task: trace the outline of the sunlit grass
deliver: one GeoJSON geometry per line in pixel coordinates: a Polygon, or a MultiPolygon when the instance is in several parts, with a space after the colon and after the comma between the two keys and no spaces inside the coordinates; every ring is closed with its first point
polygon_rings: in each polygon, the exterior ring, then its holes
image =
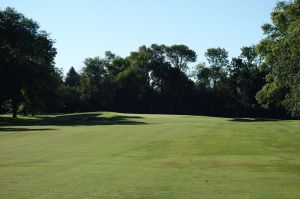
{"type": "Polygon", "coordinates": [[[104,112],[65,115],[57,115],[33,117],[21,117],[17,120],[13,120],[8,117],[0,117],[0,198],[135,198],[185,198],[234,199],[247,198],[263,199],[300,198],[300,121],[272,121],[260,119],[237,119],[189,116],[120,114],[104,112]]]}

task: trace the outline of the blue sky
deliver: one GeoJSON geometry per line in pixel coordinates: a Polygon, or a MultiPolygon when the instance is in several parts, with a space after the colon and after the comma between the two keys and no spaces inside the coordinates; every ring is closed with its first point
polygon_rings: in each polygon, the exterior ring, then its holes
{"type": "Polygon", "coordinates": [[[52,38],[56,41],[55,46],[58,52],[56,59],[56,65],[66,71],[72,66],[79,70],[83,65],[83,60],[88,57],[102,56],[105,51],[109,50],[121,56],[127,56],[130,52],[135,50],[142,45],[149,45],[153,43],[170,45],[175,44],[185,44],[198,53],[198,62],[205,61],[204,54],[207,48],[214,47],[223,47],[229,51],[230,56],[238,56],[240,52],[240,47],[255,44],[264,37],[260,28],[263,23],[270,22],[270,14],[277,1],[273,0],[105,0],[51,0],[46,1],[32,0],[0,0],[0,8],[3,9],[8,6],[14,7],[19,11],[38,22],[43,29],[50,33],[52,38]]]}

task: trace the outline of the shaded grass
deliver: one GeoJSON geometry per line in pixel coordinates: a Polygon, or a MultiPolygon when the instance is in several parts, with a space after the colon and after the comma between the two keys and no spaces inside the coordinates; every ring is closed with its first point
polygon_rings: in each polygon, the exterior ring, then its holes
{"type": "Polygon", "coordinates": [[[48,128],[34,128],[36,129],[32,128],[16,128],[12,127],[14,128],[8,127],[0,127],[0,132],[3,131],[7,132],[12,131],[12,132],[25,131],[45,131],[54,130],[56,129],[48,128]]]}
{"type": "Polygon", "coordinates": [[[230,121],[237,122],[259,122],[274,121],[284,121],[280,119],[264,118],[233,118],[231,119],[230,120],[230,121]]]}
{"type": "Polygon", "coordinates": [[[67,126],[71,126],[80,125],[84,126],[95,125],[126,125],[145,124],[144,122],[138,121],[128,120],[131,119],[142,119],[142,117],[137,116],[117,115],[109,117],[105,117],[100,113],[79,113],[75,114],[67,114],[47,116],[27,117],[22,116],[17,119],[12,118],[8,116],[4,117],[0,117],[0,125],[7,126],[39,126],[48,125],[67,126]]]}
{"type": "Polygon", "coordinates": [[[300,198],[300,130],[300,121],[272,121],[268,120],[255,122],[250,119],[237,120],[228,118],[166,115],[143,115],[102,112],[103,113],[91,113],[29,117],[22,117],[16,121],[6,117],[0,117],[0,198],[137,198],[177,198],[238,199],[242,198],[251,199],[280,198],[296,199],[300,198]]]}

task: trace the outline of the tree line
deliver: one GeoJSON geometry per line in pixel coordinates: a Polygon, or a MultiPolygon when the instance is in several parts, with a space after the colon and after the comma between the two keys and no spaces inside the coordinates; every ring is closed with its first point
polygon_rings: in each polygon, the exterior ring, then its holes
{"type": "Polygon", "coordinates": [[[242,47],[240,55],[230,59],[227,50],[219,47],[207,49],[205,56],[208,61],[196,64],[197,56],[196,52],[185,45],[165,45],[153,44],[149,46],[142,46],[125,58],[108,51],[101,57],[92,57],[84,59],[84,67],[78,72],[72,66],[65,77],[62,71],[55,66],[54,60],[56,53],[54,42],[46,32],[41,30],[38,23],[11,8],[0,11],[0,112],[11,112],[14,118],[19,113],[26,115],[30,113],[34,115],[38,112],[75,112],[105,110],[109,111],[143,113],[196,114],[222,116],[283,117],[299,118],[300,114],[300,0],[288,2],[279,2],[271,15],[272,23],[261,26],[266,37],[255,46],[242,47]],[[197,65],[191,69],[190,65],[197,65]]]}

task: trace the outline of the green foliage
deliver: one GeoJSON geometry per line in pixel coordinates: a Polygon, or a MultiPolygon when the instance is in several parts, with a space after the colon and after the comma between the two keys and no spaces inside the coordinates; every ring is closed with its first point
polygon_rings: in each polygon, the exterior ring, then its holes
{"type": "Polygon", "coordinates": [[[223,48],[209,48],[205,54],[208,63],[201,63],[197,64],[191,78],[189,71],[190,67],[197,59],[195,51],[183,44],[170,46],[154,44],[147,46],[143,46],[126,57],[120,57],[109,51],[105,52],[104,57],[92,57],[84,59],[84,66],[79,74],[72,66],[64,79],[61,71],[54,67],[54,58],[57,50],[53,47],[53,41],[45,31],[41,31],[37,23],[11,8],[0,12],[0,84],[1,93],[0,98],[0,112],[6,112],[10,110],[15,117],[18,112],[34,114],[39,111],[66,112],[94,111],[99,110],[145,113],[161,113],[227,115],[254,115],[278,117],[285,117],[287,112],[294,117],[299,117],[299,89],[300,37],[299,0],[290,2],[279,2],[277,6],[272,13],[272,24],[264,24],[262,28],[267,37],[256,46],[242,47],[240,56],[229,59],[228,52],[223,48]]]}
{"type": "Polygon", "coordinates": [[[57,71],[54,67],[54,58],[56,54],[56,50],[53,46],[53,41],[46,32],[41,30],[37,22],[27,18],[25,16],[11,8],[7,8],[0,12],[0,69],[0,84],[3,97],[6,101],[11,101],[13,116],[16,117],[18,106],[22,101],[28,101],[34,113],[38,104],[45,102],[45,97],[48,97],[51,92],[57,88],[55,80],[57,75],[57,71]]]}
{"type": "Polygon", "coordinates": [[[279,2],[276,8],[272,14],[272,24],[266,24],[262,27],[266,35],[267,34],[266,38],[261,41],[257,48],[258,52],[264,58],[261,69],[267,73],[266,79],[267,83],[257,95],[257,100],[263,105],[269,107],[284,107],[293,117],[300,117],[299,106],[299,86],[298,79],[300,68],[300,5],[300,1],[296,0],[288,3],[286,2],[279,2]]]}
{"type": "Polygon", "coordinates": [[[211,86],[212,80],[212,69],[207,67],[205,63],[198,63],[195,68],[195,73],[194,71],[197,80],[200,85],[200,87],[206,88],[210,88],[212,85],[211,86]]]}
{"type": "Polygon", "coordinates": [[[65,83],[67,86],[74,87],[78,86],[80,82],[80,76],[72,66],[66,75],[65,83]]]}
{"type": "Polygon", "coordinates": [[[197,56],[195,52],[184,45],[173,45],[169,47],[165,47],[166,54],[168,59],[169,59],[171,64],[176,68],[178,68],[183,71],[185,71],[186,70],[188,66],[186,65],[190,62],[195,62],[197,58],[197,56]]]}
{"type": "Polygon", "coordinates": [[[206,57],[211,68],[212,78],[212,80],[215,87],[219,80],[220,80],[226,76],[226,70],[229,63],[228,58],[228,53],[225,49],[221,48],[209,48],[205,54],[206,57]]]}
{"type": "Polygon", "coordinates": [[[284,106],[287,107],[287,108],[292,116],[299,119],[300,117],[299,112],[300,114],[300,71],[295,77],[295,79],[292,86],[291,85],[291,89],[288,95],[284,101],[284,106]]]}

